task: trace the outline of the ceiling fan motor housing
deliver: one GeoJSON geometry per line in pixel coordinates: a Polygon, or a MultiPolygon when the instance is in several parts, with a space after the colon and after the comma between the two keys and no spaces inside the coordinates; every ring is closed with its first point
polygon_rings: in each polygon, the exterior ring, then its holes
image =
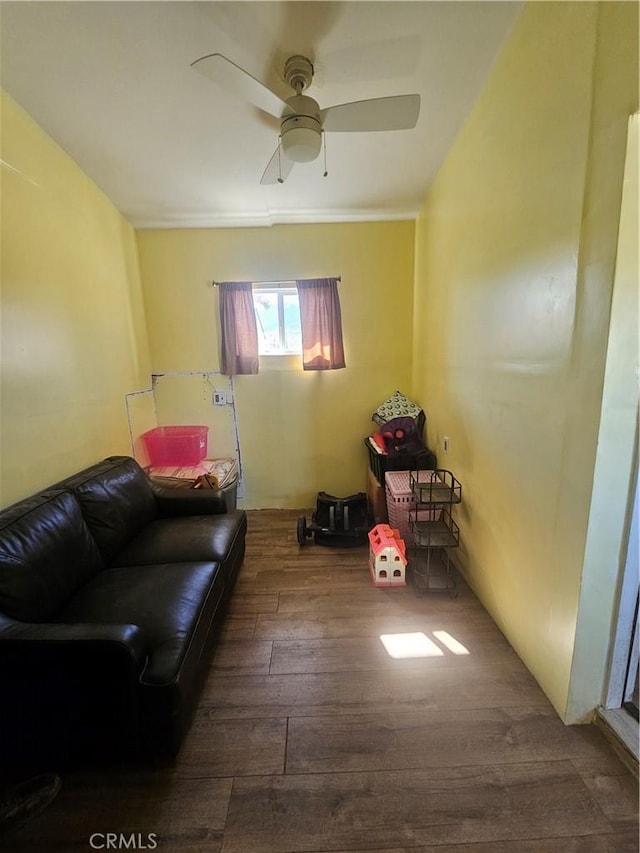
{"type": "Polygon", "coordinates": [[[316,159],[321,150],[322,130],[319,107],[316,101],[308,96],[297,95],[288,99],[286,103],[293,112],[291,114],[285,115],[281,123],[281,138],[283,151],[288,158],[294,162],[308,162],[316,159]]]}
{"type": "Polygon", "coordinates": [[[301,55],[296,55],[291,57],[286,61],[284,69],[284,78],[289,85],[295,90],[298,95],[311,84],[313,77],[314,70],[313,65],[309,59],[301,55]]]}

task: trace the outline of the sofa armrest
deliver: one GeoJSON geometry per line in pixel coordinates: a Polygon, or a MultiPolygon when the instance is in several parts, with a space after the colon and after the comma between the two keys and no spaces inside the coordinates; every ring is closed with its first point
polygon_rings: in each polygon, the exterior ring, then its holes
{"type": "Polygon", "coordinates": [[[139,709],[140,678],[147,662],[147,644],[141,628],[132,624],[95,624],[19,623],[0,615],[0,753],[7,766],[57,766],[82,762],[101,756],[110,760],[142,748],[139,709]]]}
{"type": "Polygon", "coordinates": [[[187,516],[217,514],[223,514],[227,512],[227,506],[225,494],[222,490],[196,489],[185,489],[162,486],[156,483],[152,483],[152,487],[159,513],[161,517],[176,516],[187,516]]]}
{"type": "Polygon", "coordinates": [[[141,672],[146,662],[147,654],[147,645],[142,630],[135,624],[53,623],[24,623],[0,617],[0,660],[18,656],[23,654],[34,659],[47,647],[55,649],[58,657],[68,654],[69,660],[78,655],[108,654],[128,660],[133,671],[141,672]]]}

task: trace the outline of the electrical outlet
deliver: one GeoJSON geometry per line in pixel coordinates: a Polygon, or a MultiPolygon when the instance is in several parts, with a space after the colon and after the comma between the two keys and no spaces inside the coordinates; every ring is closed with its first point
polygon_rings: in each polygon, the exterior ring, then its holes
{"type": "Polygon", "coordinates": [[[448,453],[449,451],[449,444],[450,440],[448,436],[444,436],[442,440],[442,448],[444,453],[448,453]]]}
{"type": "Polygon", "coordinates": [[[227,404],[227,399],[225,391],[214,390],[213,395],[213,404],[217,406],[223,406],[227,404]]]}

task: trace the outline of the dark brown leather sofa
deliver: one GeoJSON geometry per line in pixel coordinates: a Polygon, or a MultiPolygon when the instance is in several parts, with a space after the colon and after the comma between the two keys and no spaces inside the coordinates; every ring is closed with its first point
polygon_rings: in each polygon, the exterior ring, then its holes
{"type": "Polygon", "coordinates": [[[163,762],[175,758],[189,725],[229,597],[244,556],[246,516],[242,510],[227,511],[223,492],[157,487],[131,457],[111,457],[0,512],[0,762],[7,766],[60,766],[96,760],[142,758],[163,762]]]}

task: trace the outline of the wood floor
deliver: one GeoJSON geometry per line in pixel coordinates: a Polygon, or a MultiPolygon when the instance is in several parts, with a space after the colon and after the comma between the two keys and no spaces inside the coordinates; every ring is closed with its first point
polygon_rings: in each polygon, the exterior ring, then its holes
{"type": "Polygon", "coordinates": [[[116,833],[120,850],[134,838],[138,848],[177,853],[471,853],[632,853],[638,852],[638,791],[636,782],[595,727],[564,727],[538,686],[470,591],[459,582],[457,599],[444,594],[419,594],[411,587],[384,590],[372,587],[367,568],[367,548],[335,549],[295,543],[296,511],[251,511],[247,553],[221,643],[215,655],[194,723],[175,768],[157,772],[135,769],[66,775],[61,793],[48,810],[4,842],[6,851],[90,851],[92,843],[106,845],[107,833],[116,833]],[[380,635],[422,633],[427,657],[393,658],[385,651],[380,635]]]}

